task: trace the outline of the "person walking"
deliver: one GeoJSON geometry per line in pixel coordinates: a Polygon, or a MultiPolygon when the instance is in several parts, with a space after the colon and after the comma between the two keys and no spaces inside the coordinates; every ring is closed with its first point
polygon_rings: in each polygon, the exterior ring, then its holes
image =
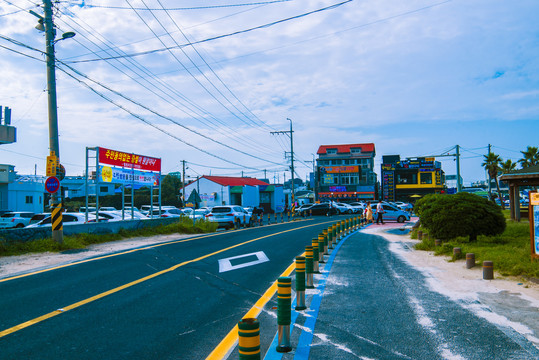
{"type": "Polygon", "coordinates": [[[376,209],[376,213],[377,217],[376,224],[379,225],[380,221],[383,225],[384,224],[383,219],[383,215],[384,211],[383,206],[381,202],[380,201],[377,205],[376,209]]]}
{"type": "Polygon", "coordinates": [[[372,208],[369,200],[367,203],[367,206],[365,210],[365,215],[367,223],[373,223],[373,215],[372,208]]]}

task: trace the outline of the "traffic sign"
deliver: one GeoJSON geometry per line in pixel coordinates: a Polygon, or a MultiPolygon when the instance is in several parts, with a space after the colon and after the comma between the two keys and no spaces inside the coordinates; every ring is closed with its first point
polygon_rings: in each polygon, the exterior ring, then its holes
{"type": "Polygon", "coordinates": [[[50,156],[47,156],[46,171],[46,175],[49,176],[55,176],[56,174],[57,169],[58,165],[58,159],[54,154],[52,151],[50,156]]]}
{"type": "Polygon", "coordinates": [[[45,187],[46,191],[52,194],[58,191],[60,187],[60,182],[58,178],[54,176],[50,176],[45,182],[45,187]]]}

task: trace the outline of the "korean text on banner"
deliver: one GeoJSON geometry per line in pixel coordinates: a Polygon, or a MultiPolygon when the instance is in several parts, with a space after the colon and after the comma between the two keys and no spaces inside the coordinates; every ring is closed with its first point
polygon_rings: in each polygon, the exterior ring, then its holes
{"type": "Polygon", "coordinates": [[[100,166],[100,182],[105,182],[121,184],[128,185],[132,184],[136,185],[151,186],[159,186],[159,174],[152,172],[145,172],[134,170],[129,169],[117,168],[106,166],[100,166]]]}
{"type": "Polygon", "coordinates": [[[100,147],[99,150],[99,164],[106,164],[118,167],[129,168],[157,172],[161,172],[161,159],[140,155],[122,152],[100,147]]]}

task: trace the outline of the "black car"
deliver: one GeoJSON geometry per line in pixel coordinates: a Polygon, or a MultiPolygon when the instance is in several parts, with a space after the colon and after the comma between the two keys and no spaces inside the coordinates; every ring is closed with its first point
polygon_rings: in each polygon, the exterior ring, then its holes
{"type": "Polygon", "coordinates": [[[338,214],[338,210],[334,207],[330,206],[330,204],[328,203],[321,203],[319,204],[315,204],[305,209],[303,209],[298,213],[303,214],[309,214],[312,210],[312,215],[333,215],[338,214]]]}

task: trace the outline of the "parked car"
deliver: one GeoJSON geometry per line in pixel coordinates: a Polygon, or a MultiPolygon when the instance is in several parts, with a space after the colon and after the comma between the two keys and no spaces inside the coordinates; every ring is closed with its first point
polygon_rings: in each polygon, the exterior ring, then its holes
{"type": "Polygon", "coordinates": [[[335,205],[336,205],[340,208],[344,207],[346,210],[343,212],[349,214],[356,213],[359,211],[358,209],[354,207],[349,204],[345,203],[336,203],[335,205]]]}
{"type": "Polygon", "coordinates": [[[147,216],[151,218],[162,217],[179,217],[185,214],[184,213],[183,211],[179,209],[174,207],[170,208],[165,208],[161,207],[161,212],[159,212],[159,208],[154,208],[152,213],[147,215],[147,216]]]}
{"type": "Polygon", "coordinates": [[[114,207],[100,207],[99,210],[99,212],[110,211],[116,211],[119,210],[114,207]]]}
{"type": "Polygon", "coordinates": [[[334,206],[330,206],[330,203],[321,203],[319,204],[315,204],[310,207],[303,210],[299,213],[302,215],[308,211],[312,211],[312,215],[331,215],[338,214],[339,212],[334,206]]]}
{"type": "MultiPolygon", "coordinates": [[[[62,221],[63,225],[82,224],[86,223],[85,213],[75,212],[66,212],[62,214],[62,221]]],[[[42,227],[51,227],[51,216],[47,216],[46,218],[37,223],[32,224],[27,226],[29,228],[42,227]]],[[[96,222],[96,217],[92,214],[88,214],[88,223],[96,222]]],[[[108,221],[108,219],[100,217],[100,221],[108,221]]]]}
{"type": "Polygon", "coordinates": [[[200,208],[202,209],[197,209],[193,212],[187,216],[191,219],[194,219],[195,221],[201,219],[206,219],[206,215],[210,213],[210,210],[209,210],[205,208],[200,208]]]}
{"type": "Polygon", "coordinates": [[[252,226],[252,219],[250,214],[244,209],[240,206],[232,205],[226,206],[217,206],[213,207],[211,212],[205,215],[207,220],[218,223],[218,227],[223,227],[226,229],[232,228],[236,222],[239,222],[241,226],[252,226]]]}
{"type": "Polygon", "coordinates": [[[41,213],[39,214],[34,214],[30,220],[29,225],[36,223],[37,223],[42,220],[51,215],[50,213],[41,213]]]}
{"type": "MultiPolygon", "coordinates": [[[[382,201],[383,211],[384,209],[383,218],[384,222],[389,221],[397,221],[398,223],[402,223],[410,220],[410,214],[407,212],[398,208],[399,207],[383,202],[382,201]]],[[[373,206],[373,215],[376,220],[376,206],[373,206]]]]}
{"type": "Polygon", "coordinates": [[[34,214],[33,212],[9,212],[0,216],[0,228],[22,228],[29,225],[31,219],[34,214]]]}
{"type": "Polygon", "coordinates": [[[102,217],[108,219],[108,221],[123,221],[121,211],[116,210],[114,211],[104,211],[100,210],[102,209],[101,207],[99,211],[99,215],[100,219],[102,217]]]}
{"type": "Polygon", "coordinates": [[[366,207],[366,204],[362,202],[353,202],[349,204],[349,205],[357,209],[357,213],[363,213],[366,207]]]}
{"type": "Polygon", "coordinates": [[[296,212],[301,212],[308,209],[312,206],[314,205],[312,204],[308,203],[310,204],[304,204],[300,205],[297,209],[296,207],[296,212]]]}

